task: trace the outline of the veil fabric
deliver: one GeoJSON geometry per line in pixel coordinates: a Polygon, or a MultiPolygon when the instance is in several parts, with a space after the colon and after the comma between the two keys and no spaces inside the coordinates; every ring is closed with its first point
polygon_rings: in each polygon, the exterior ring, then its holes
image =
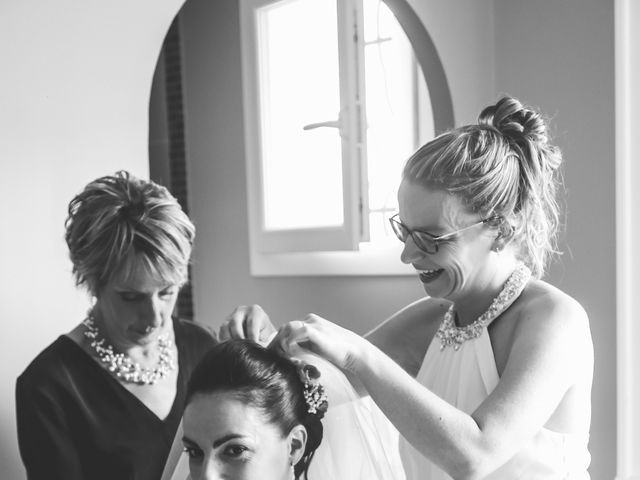
{"type": "MultiPolygon", "coordinates": [[[[324,387],[328,397],[329,407],[322,421],[324,430],[323,439],[311,462],[308,474],[308,480],[406,480],[398,449],[398,432],[369,397],[361,398],[343,373],[331,363],[315,355],[300,351],[295,358],[317,367],[321,373],[320,382],[324,387]]],[[[182,480],[189,479],[188,458],[183,452],[182,443],[183,430],[181,424],[177,433],[161,480],[182,480]]]]}

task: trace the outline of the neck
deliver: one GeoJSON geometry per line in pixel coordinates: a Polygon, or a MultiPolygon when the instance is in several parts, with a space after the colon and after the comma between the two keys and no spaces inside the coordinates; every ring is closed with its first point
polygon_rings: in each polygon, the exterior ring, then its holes
{"type": "Polygon", "coordinates": [[[454,300],[456,316],[456,324],[459,326],[465,326],[470,324],[477,320],[488,308],[501,291],[518,264],[517,259],[514,258],[495,263],[494,268],[486,269],[473,279],[473,288],[465,292],[461,297],[454,300]]]}
{"type": "Polygon", "coordinates": [[[173,329],[170,328],[156,334],[146,342],[140,343],[134,343],[125,338],[117,338],[111,335],[109,330],[105,325],[101,313],[99,309],[94,308],[92,314],[94,323],[98,329],[100,335],[108,344],[112,346],[117,353],[122,353],[126,355],[136,362],[140,362],[143,366],[150,365],[158,361],[158,337],[163,335],[168,339],[173,341],[173,329]]]}

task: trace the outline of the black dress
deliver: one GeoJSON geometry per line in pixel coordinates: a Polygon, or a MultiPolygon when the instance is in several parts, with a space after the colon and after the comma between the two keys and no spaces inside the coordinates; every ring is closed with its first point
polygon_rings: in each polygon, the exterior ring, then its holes
{"type": "Polygon", "coordinates": [[[212,334],[200,325],[185,320],[174,320],[174,329],[179,365],[176,396],[169,415],[162,421],[69,337],[61,336],[37,356],[17,380],[16,391],[17,425],[20,452],[29,480],[51,479],[130,480],[158,480],[161,476],[166,459],[183,412],[186,384],[193,369],[200,359],[216,342],[212,334]]]}

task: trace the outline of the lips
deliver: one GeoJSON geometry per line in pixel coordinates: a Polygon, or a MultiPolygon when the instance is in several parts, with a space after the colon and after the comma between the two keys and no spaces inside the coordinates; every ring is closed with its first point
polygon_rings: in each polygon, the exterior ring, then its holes
{"type": "Polygon", "coordinates": [[[429,283],[437,279],[444,271],[444,269],[432,269],[428,270],[418,270],[419,278],[424,283],[429,283]]]}

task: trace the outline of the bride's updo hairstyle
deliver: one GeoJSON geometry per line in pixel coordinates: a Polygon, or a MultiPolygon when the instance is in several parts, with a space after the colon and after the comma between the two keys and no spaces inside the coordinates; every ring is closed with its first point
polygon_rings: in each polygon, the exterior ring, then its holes
{"type": "Polygon", "coordinates": [[[316,450],[320,445],[323,435],[322,417],[326,408],[321,408],[311,414],[304,397],[304,385],[301,379],[296,365],[275,351],[264,347],[250,340],[236,339],[221,343],[212,348],[203,358],[194,370],[188,384],[185,406],[198,394],[207,394],[220,392],[229,393],[244,404],[254,407],[263,414],[266,421],[278,427],[284,438],[296,425],[303,425],[307,432],[307,440],[303,456],[294,467],[295,479],[305,478],[311,461],[316,450]]]}
{"type": "Polygon", "coordinates": [[[517,99],[507,96],[480,112],[477,124],[467,125],[445,132],[426,144],[411,156],[404,167],[403,178],[431,187],[441,188],[462,198],[470,210],[480,214],[482,218],[499,217],[505,221],[502,226],[510,230],[520,258],[538,278],[543,274],[549,256],[556,252],[556,237],[559,224],[559,210],[555,195],[560,181],[558,169],[562,159],[560,150],[550,142],[545,122],[539,113],[522,105],[517,99]]]}

